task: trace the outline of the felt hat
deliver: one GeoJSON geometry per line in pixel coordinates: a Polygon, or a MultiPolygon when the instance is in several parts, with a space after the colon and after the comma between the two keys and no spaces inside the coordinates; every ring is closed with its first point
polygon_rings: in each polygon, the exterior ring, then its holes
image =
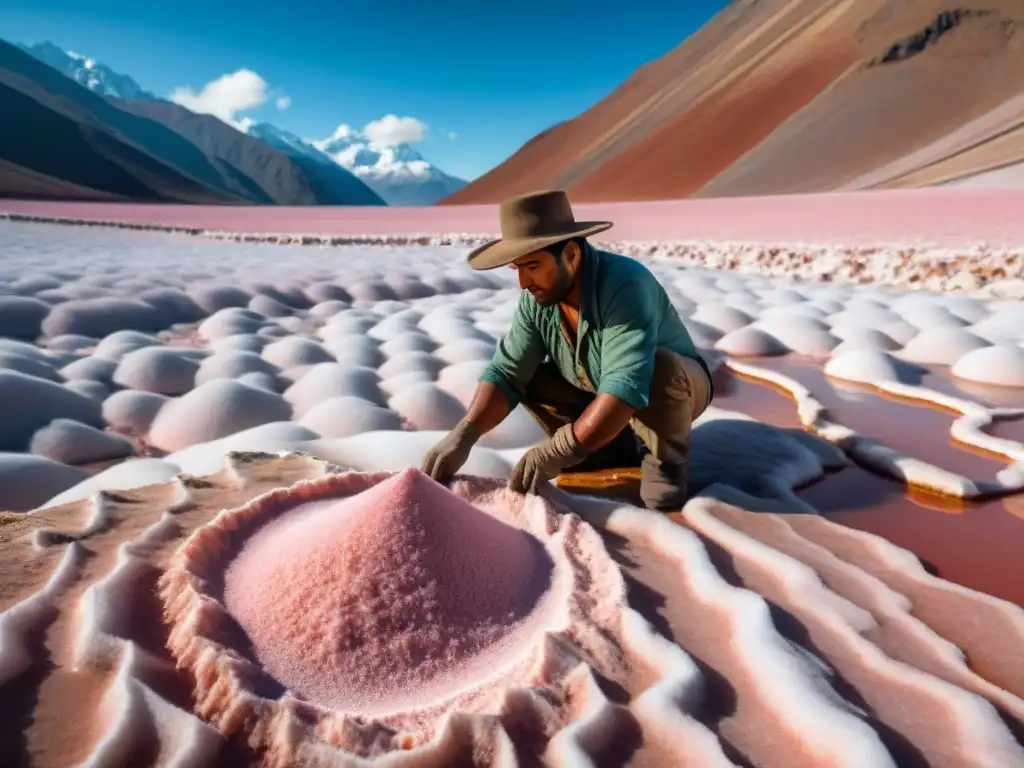
{"type": "Polygon", "coordinates": [[[512,197],[501,203],[499,213],[501,237],[474,249],[466,258],[474,270],[488,270],[509,264],[520,257],[573,237],[587,237],[610,228],[613,223],[605,221],[576,221],[565,192],[560,190],[545,190],[512,197]]]}

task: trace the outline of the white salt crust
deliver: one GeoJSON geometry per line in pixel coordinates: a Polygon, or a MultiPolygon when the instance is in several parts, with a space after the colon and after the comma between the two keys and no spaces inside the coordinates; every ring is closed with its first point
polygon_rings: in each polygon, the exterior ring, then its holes
{"type": "MultiPolygon", "coordinates": [[[[750,561],[784,583],[782,588],[795,602],[811,605],[816,619],[837,635],[863,666],[874,669],[891,678],[904,694],[915,688],[926,698],[940,700],[959,730],[956,735],[962,749],[981,765],[1010,764],[1024,759],[1024,748],[1013,737],[991,704],[963,688],[892,659],[863,635],[878,626],[871,613],[836,595],[826,588],[815,571],[806,565],[723,523],[713,515],[715,502],[700,499],[686,505],[683,515],[693,530],[718,543],[738,560],[750,561]]],[[[1009,702],[1011,710],[1024,710],[1012,696],[1009,702]]]]}
{"type": "MultiPolygon", "coordinates": [[[[59,486],[44,507],[64,503],[103,488],[129,488],[183,471],[204,475],[219,466],[225,451],[299,449],[356,470],[395,469],[417,464],[421,456],[466,411],[489,350],[514,310],[520,292],[514,289],[467,288],[456,275],[432,280],[438,290],[462,290],[461,294],[429,296],[401,301],[353,300],[342,285],[360,285],[367,296],[394,265],[359,266],[361,255],[330,284],[327,270],[300,278],[351,300],[331,299],[337,311],[309,316],[298,333],[325,339],[323,346],[295,335],[253,347],[253,351],[173,349],[199,363],[195,388],[187,395],[145,403],[151,412],[136,417],[119,406],[134,389],[113,393],[103,405],[102,415],[127,421],[156,445],[179,450],[163,459],[133,459],[69,488],[59,486]],[[304,413],[330,397],[356,395],[367,401],[360,409],[334,408],[320,421],[304,413]],[[185,419],[173,408],[185,401],[206,404],[185,419]],[[266,348],[280,364],[322,361],[282,370],[267,360],[266,348]],[[240,409],[238,404],[251,401],[263,409],[240,409]],[[245,411],[244,422],[224,417],[245,411]]],[[[729,355],[730,365],[743,366],[743,356],[794,351],[824,360],[828,374],[874,384],[884,391],[917,397],[898,381],[918,361],[948,363],[959,377],[1015,384],[1015,368],[993,364],[1009,354],[1006,341],[1024,320],[1024,304],[1014,300],[898,293],[879,286],[857,288],[769,280],[759,275],[682,270],[654,260],[652,266],[699,342],[703,328],[716,335],[706,341],[729,355]],[[724,335],[694,317],[734,329],[724,335]],[[938,341],[956,340],[960,358],[938,341]]],[[[1024,483],[1020,445],[984,433],[991,420],[1013,417],[1018,411],[988,408],[958,400],[960,414],[951,431],[956,439],[996,452],[1014,462],[992,481],[975,481],[895,453],[867,435],[858,435],[825,419],[816,434],[901,481],[947,495],[976,498],[1013,492],[1024,483]]],[[[519,408],[475,447],[465,471],[502,479],[526,449],[544,436],[532,418],[519,408]]],[[[791,492],[791,474],[805,482],[820,476],[821,464],[811,461],[766,473],[762,487],[802,511],[809,506],[791,492]]],[[[225,306],[202,322],[245,323],[250,330],[289,333],[274,319],[242,307],[225,306]]],[[[149,333],[118,331],[98,340],[97,352],[112,355],[124,349],[160,349],[166,342],[149,333]]],[[[119,364],[87,353],[60,370],[110,381],[119,364]]],[[[713,442],[694,452],[697,465],[711,455],[714,479],[743,482],[713,442]]],[[[50,352],[7,340],[1,346],[12,353],[45,361],[50,352]]],[[[12,396],[28,397],[46,382],[22,375],[12,396]]],[[[303,292],[299,281],[292,290],[273,289],[283,301],[303,292]]],[[[88,274],[82,284],[115,284],[88,274]]],[[[64,414],[57,411],[41,415],[39,424],[64,414]]],[[[717,411],[709,411],[701,423],[714,422],[717,411]]],[[[427,251],[424,258],[440,264],[440,257],[427,251]]],[[[262,339],[234,334],[228,339],[262,339]]],[[[189,285],[186,271],[180,284],[189,285]]]]}
{"type": "MultiPolygon", "coordinates": [[[[34,272],[0,274],[0,282],[21,293],[35,291],[62,306],[79,298],[151,298],[150,309],[128,321],[150,322],[153,310],[167,320],[189,318],[166,333],[121,329],[101,334],[93,351],[77,337],[72,350],[43,349],[13,340],[0,340],[0,375],[0,396],[32,404],[32,408],[0,412],[0,435],[13,451],[53,443],[51,423],[62,418],[101,428],[105,422],[172,453],[163,466],[191,470],[216,463],[227,449],[297,447],[303,441],[320,441],[313,452],[326,458],[349,457],[357,442],[339,443],[341,436],[358,438],[369,430],[443,431],[464,414],[488,356],[509,323],[520,295],[509,275],[467,271],[456,249],[348,246],[341,266],[307,249],[291,249],[290,283],[277,285],[278,248],[252,243],[218,245],[150,235],[89,231],[69,256],[57,229],[12,223],[12,259],[31,252],[34,272]],[[336,408],[320,419],[305,419],[305,412],[330,397],[358,396],[383,410],[336,408]],[[255,295],[291,308],[292,316],[265,315],[247,308],[255,295]],[[192,375],[192,388],[171,398],[132,389],[115,391],[119,381],[157,389],[182,390],[192,375]],[[285,440],[271,440],[272,429],[288,420],[298,428],[285,440]],[[145,262],[125,278],[126,260],[138,248],[145,262]],[[38,366],[39,377],[18,372],[23,360],[38,366]],[[46,380],[45,371],[58,371],[68,385],[46,380]],[[71,385],[82,377],[91,385],[80,393],[71,385]],[[110,393],[102,403],[94,399],[100,386],[110,393]],[[209,261],[209,248],[223,256],[222,263],[209,261]],[[177,269],[170,274],[159,266],[169,259],[177,269]],[[131,378],[117,373],[130,361],[131,378]]],[[[661,281],[708,359],[714,348],[735,360],[794,352],[823,361],[828,374],[863,381],[898,380],[918,363],[946,364],[959,382],[1024,388],[1024,301],[982,294],[938,296],[922,291],[900,292],[879,284],[857,287],[769,277],[738,262],[737,271],[717,272],[641,255],[661,281]]],[[[56,462],[37,467],[40,477],[30,489],[12,459],[0,455],[0,505],[19,511],[47,496],[51,505],[82,493],[89,482],[56,462]]],[[[542,437],[533,420],[519,410],[477,446],[483,475],[501,476],[514,456],[542,437]]],[[[64,452],[58,455],[66,461],[94,454],[64,452]]],[[[116,483],[132,482],[126,469],[116,483]]],[[[376,455],[372,439],[360,444],[376,455]]],[[[132,463],[140,472],[147,458],[132,463]]]]}
{"type": "MultiPolygon", "coordinates": [[[[858,246],[796,242],[765,243],[761,242],[695,241],[675,239],[640,242],[594,240],[600,245],[631,256],[689,266],[792,278],[857,284],[872,283],[898,285],[915,290],[938,291],[975,291],[987,286],[994,296],[1024,294],[1017,286],[1024,282],[1024,249],[990,246],[982,242],[958,249],[913,243],[892,247],[870,245],[858,246]]],[[[221,241],[311,246],[451,246],[471,248],[494,239],[495,233],[429,233],[338,235],[321,235],[313,233],[247,233],[216,231],[200,228],[41,216],[0,212],[0,220],[185,234],[221,241]]]]}

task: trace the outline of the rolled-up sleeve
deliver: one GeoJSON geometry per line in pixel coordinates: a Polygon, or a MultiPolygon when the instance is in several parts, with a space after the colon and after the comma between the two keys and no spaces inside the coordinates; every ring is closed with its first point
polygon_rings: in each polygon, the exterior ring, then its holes
{"type": "Polygon", "coordinates": [[[657,341],[657,302],[641,284],[629,282],[618,287],[610,297],[605,312],[605,324],[601,341],[601,372],[598,393],[610,394],[622,400],[635,409],[640,410],[648,405],[657,341]]]}
{"type": "Polygon", "coordinates": [[[526,302],[531,298],[524,292],[521,296],[509,330],[497,344],[492,360],[481,375],[480,380],[493,383],[505,394],[509,401],[511,411],[521,402],[526,388],[546,354],[545,343],[526,302]]]}

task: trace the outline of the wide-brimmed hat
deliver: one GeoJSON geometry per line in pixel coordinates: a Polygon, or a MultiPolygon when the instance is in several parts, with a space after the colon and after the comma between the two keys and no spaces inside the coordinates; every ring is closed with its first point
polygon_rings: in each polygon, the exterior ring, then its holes
{"type": "Polygon", "coordinates": [[[499,213],[501,237],[474,249],[467,257],[470,266],[476,270],[487,270],[506,265],[523,256],[572,237],[587,237],[610,228],[613,223],[606,221],[576,221],[565,191],[558,190],[543,190],[513,197],[502,202],[499,213]]]}

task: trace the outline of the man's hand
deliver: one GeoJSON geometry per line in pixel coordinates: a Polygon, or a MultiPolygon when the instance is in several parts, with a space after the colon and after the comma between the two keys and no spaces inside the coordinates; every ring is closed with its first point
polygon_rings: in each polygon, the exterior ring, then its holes
{"type": "Polygon", "coordinates": [[[533,447],[526,452],[514,468],[509,478],[508,488],[519,493],[537,494],[541,485],[557,476],[562,470],[582,462],[588,453],[574,435],[572,422],[560,428],[547,440],[533,447]]]}
{"type": "Polygon", "coordinates": [[[446,436],[427,452],[421,465],[421,471],[439,483],[447,485],[455,474],[467,461],[472,448],[480,436],[480,432],[472,422],[463,419],[446,436]]]}

